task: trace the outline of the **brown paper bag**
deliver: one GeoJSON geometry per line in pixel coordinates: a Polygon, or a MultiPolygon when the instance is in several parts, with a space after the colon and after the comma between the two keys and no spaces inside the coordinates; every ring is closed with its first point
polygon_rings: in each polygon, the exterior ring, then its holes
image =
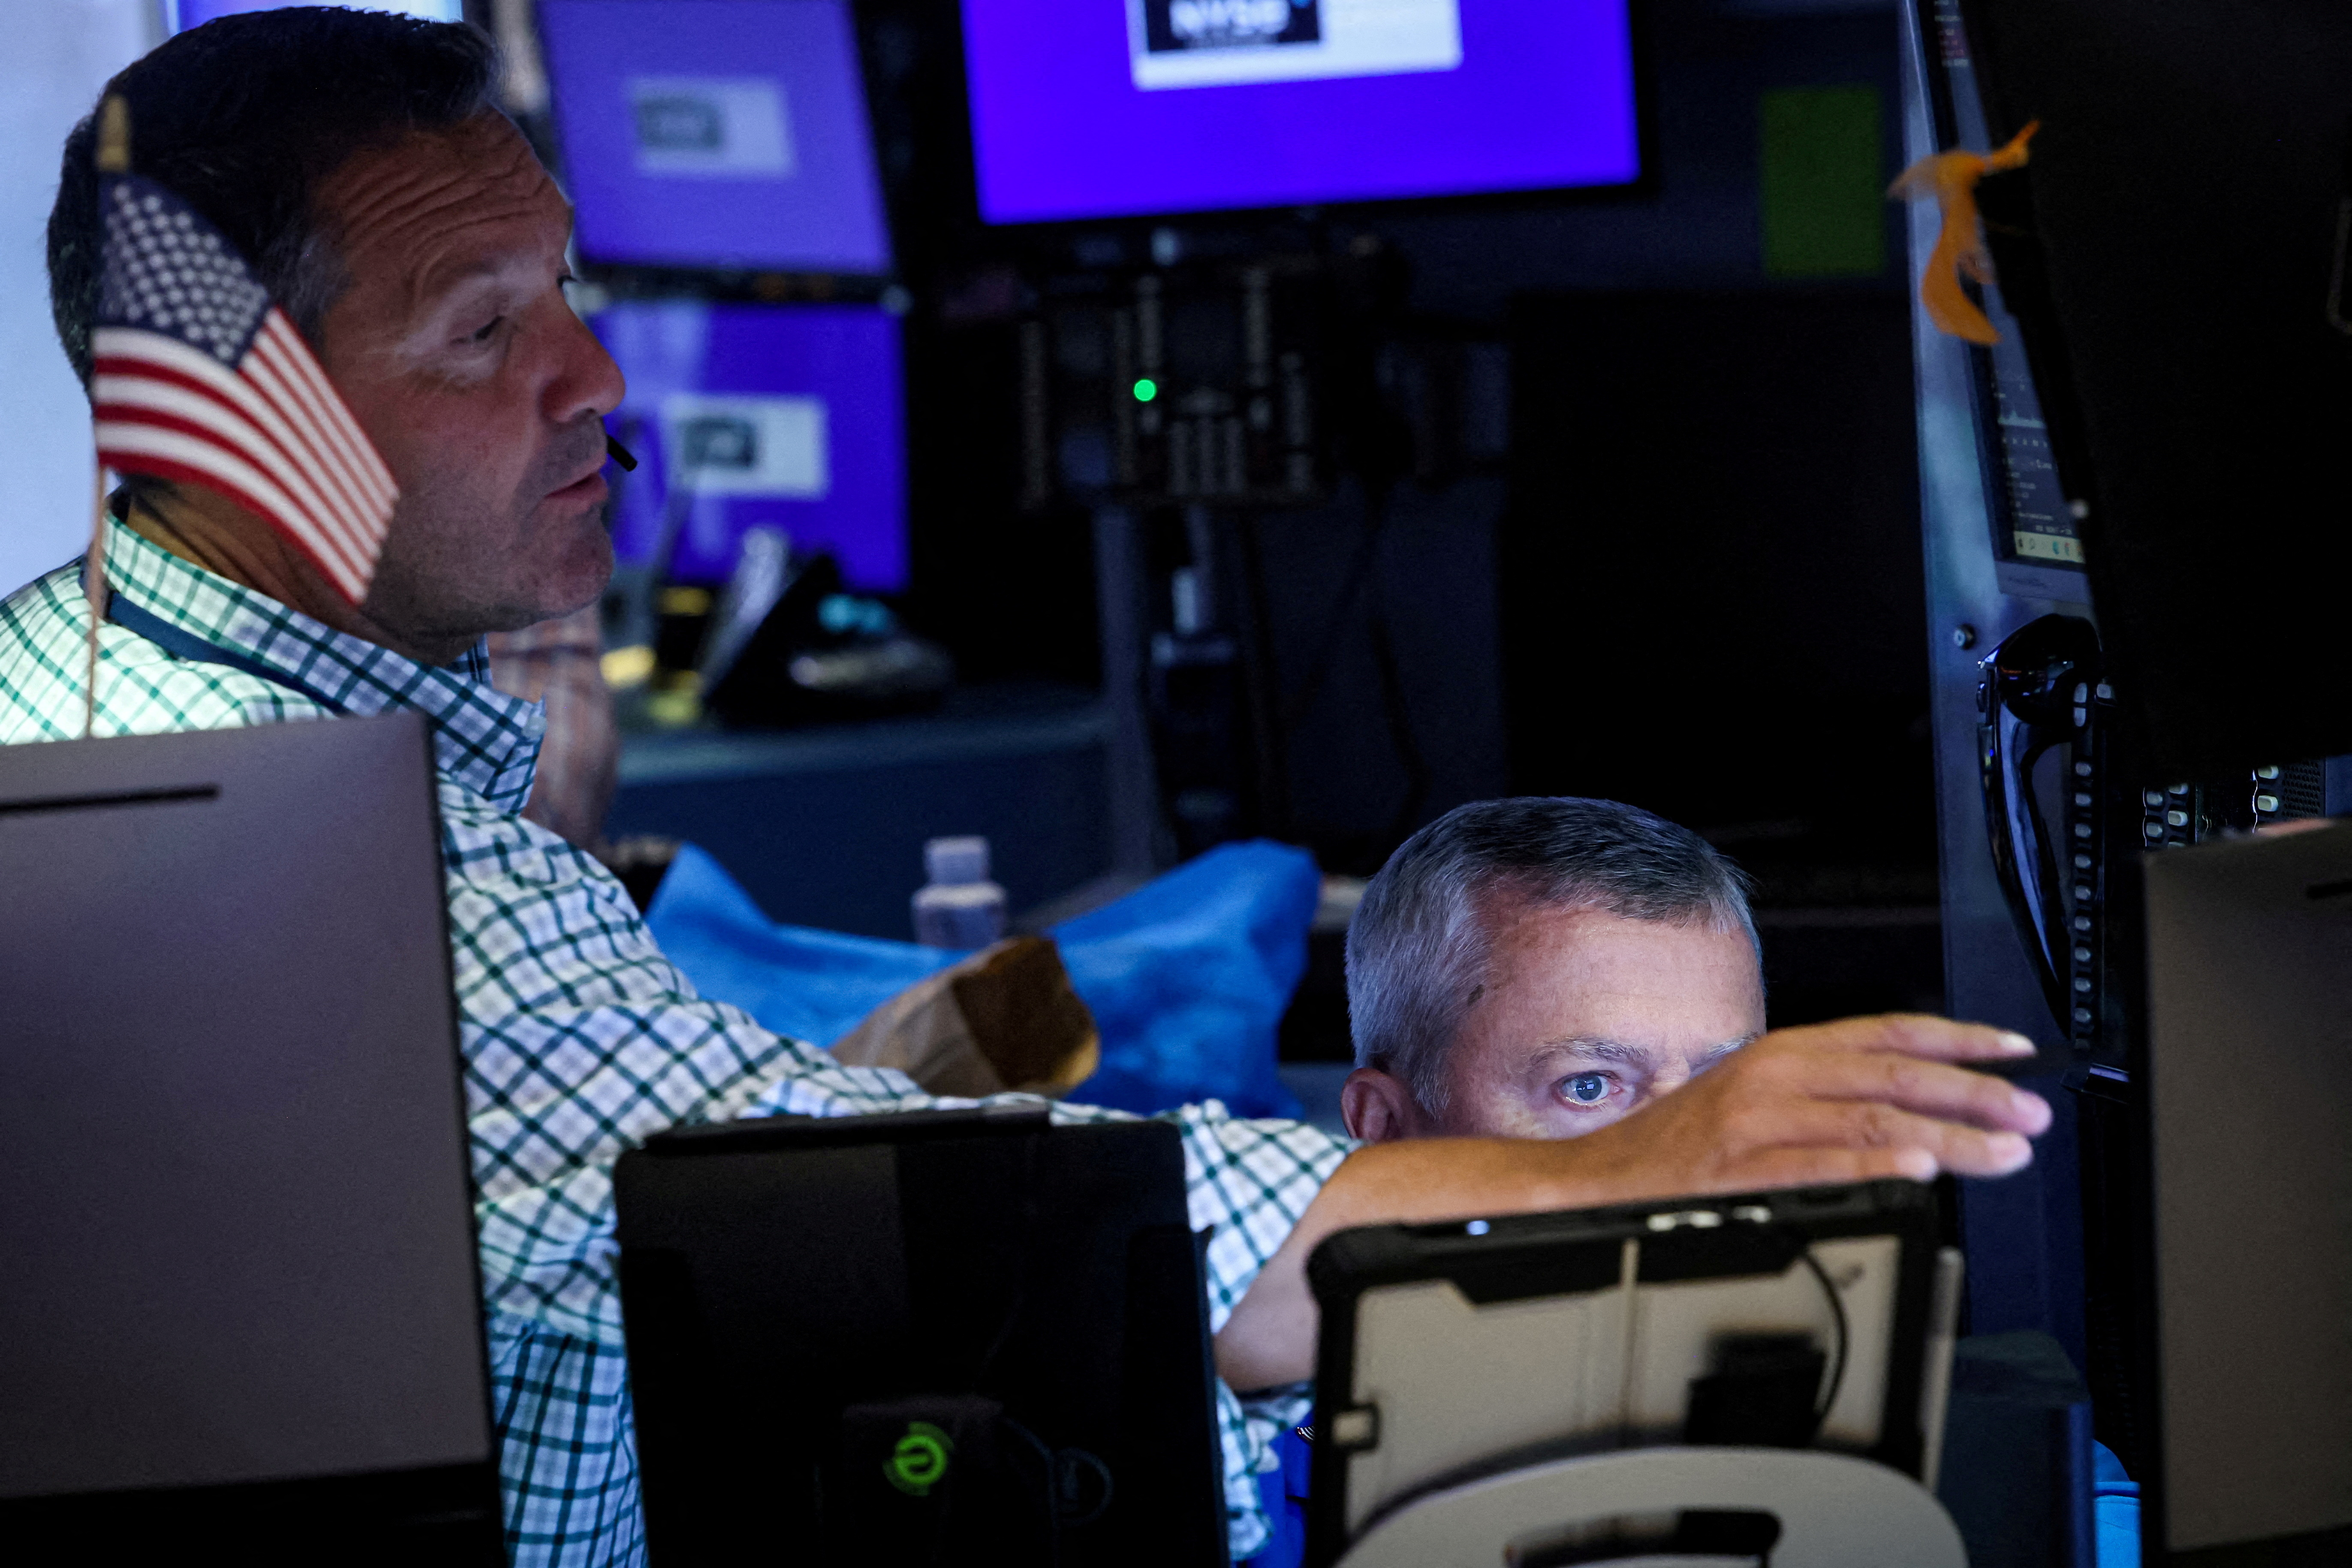
{"type": "Polygon", "coordinates": [[[1099,1036],[1091,1014],[1072,988],[1054,942],[1025,935],[998,942],[917,984],[884,1003],[831,1048],[844,1065],[897,1068],[933,1094],[978,1097],[1013,1089],[1057,1098],[1094,1074],[1099,1060],[1099,1036]]]}

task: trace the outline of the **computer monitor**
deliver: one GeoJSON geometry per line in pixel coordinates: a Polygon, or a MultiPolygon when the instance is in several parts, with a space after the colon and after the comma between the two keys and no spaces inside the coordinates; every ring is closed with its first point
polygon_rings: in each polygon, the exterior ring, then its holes
{"type": "Polygon", "coordinates": [[[1628,0],[961,0],[980,214],[990,223],[1013,224],[1627,184],[1641,175],[1628,0]]]}
{"type": "Polygon", "coordinates": [[[642,463],[624,482],[614,518],[614,550],[622,561],[661,568],[674,580],[716,584],[731,574],[747,529],[782,529],[797,552],[830,552],[840,563],[846,586],[872,592],[903,591],[908,582],[907,479],[899,321],[881,307],[730,305],[668,300],[616,304],[595,316],[594,328],[628,378],[627,400],[609,421],[642,463]]]}
{"type": "MultiPolygon", "coordinates": [[[[298,5],[315,4],[317,0],[163,0],[166,34],[188,29],[226,15],[283,8],[298,5]]],[[[371,0],[366,8],[407,15],[427,20],[453,22],[464,19],[463,0],[371,0]]]]}
{"type": "Polygon", "coordinates": [[[428,734],[418,715],[0,747],[0,1537],[13,1563],[77,1563],[184,1554],[199,1541],[241,1563],[340,1559],[500,1564],[504,1560],[428,734]]]}
{"type": "Polygon", "coordinates": [[[576,205],[578,250],[591,263],[683,268],[879,275],[890,272],[891,254],[849,6],[842,0],[541,0],[539,17],[566,183],[576,205]]]}
{"type": "Polygon", "coordinates": [[[1946,0],[1927,19],[1972,55],[1992,145],[2039,123],[2023,169],[1984,181],[1979,194],[1994,268],[2032,374],[2064,514],[2074,519],[2110,679],[2150,785],[2352,752],[2352,643],[2343,637],[2340,574],[2311,567],[2337,555],[2352,498],[2344,433],[2352,429],[2352,235],[2345,84],[2352,79],[2352,9],[2286,0],[1946,0]]]}

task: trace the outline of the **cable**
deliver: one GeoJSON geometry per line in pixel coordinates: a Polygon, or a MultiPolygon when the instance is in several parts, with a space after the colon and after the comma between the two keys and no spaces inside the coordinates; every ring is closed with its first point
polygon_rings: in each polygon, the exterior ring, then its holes
{"type": "Polygon", "coordinates": [[[1408,709],[1379,567],[1380,552],[1391,521],[1393,484],[1383,483],[1367,488],[1365,524],[1359,545],[1345,572],[1328,622],[1300,686],[1283,701],[1273,726],[1275,742],[1285,747],[1322,695],[1349,638],[1353,613],[1361,603],[1365,610],[1363,631],[1372,663],[1384,726],[1404,778],[1405,794],[1388,826],[1391,842],[1402,839],[1417,824],[1434,784],[1408,709]]]}
{"type": "Polygon", "coordinates": [[[1261,546],[1255,514],[1245,510],[1231,515],[1227,536],[1232,540],[1233,574],[1240,579],[1234,616],[1246,656],[1244,672],[1257,782],[1258,809],[1263,829],[1271,837],[1284,839],[1292,836],[1286,723],[1280,710],[1284,687],[1273,648],[1261,546]]]}
{"type": "Polygon", "coordinates": [[[1381,709],[1391,742],[1405,777],[1406,792],[1389,826],[1390,842],[1401,842],[1417,825],[1433,785],[1426,761],[1416,738],[1403,690],[1402,675],[1392,640],[1383,592],[1377,580],[1371,586],[1371,612],[1368,632],[1381,699],[1381,709]]]}
{"type": "Polygon", "coordinates": [[[1815,1413],[1816,1431],[1832,1407],[1841,1390],[1847,1365],[1850,1344],[1850,1327],[1839,1291],[1808,1245],[1800,1256],[1819,1282],[1830,1304],[1836,1331],[1836,1352],[1827,1388],[1815,1413]]]}
{"type": "Polygon", "coordinates": [[[1390,519],[1389,486],[1367,487],[1365,524],[1356,550],[1343,575],[1334,605],[1299,687],[1283,702],[1279,721],[1280,732],[1287,740],[1316,703],[1333,671],[1349,629],[1349,623],[1358,599],[1376,568],[1381,543],[1390,519]]]}
{"type": "Polygon", "coordinates": [[[1056,1568],[1060,1556],[1060,1530],[1055,1486],[1055,1468],[1053,1450],[1024,1425],[1012,1417],[1009,1413],[999,1415],[999,1425],[1024,1440],[1036,1454],[1041,1464],[1046,1528],[1047,1559],[1039,1568],[1056,1568]]]}
{"type": "Polygon", "coordinates": [[[1035,1166],[1041,1136],[1034,1133],[1021,1136],[1022,1150],[1020,1187],[1022,1221],[1021,1260],[1009,1302],[996,1333],[970,1376],[971,1387],[977,1394],[1013,1337],[1027,1307],[1029,1289],[1036,1265],[1039,1241],[1035,1166]]]}

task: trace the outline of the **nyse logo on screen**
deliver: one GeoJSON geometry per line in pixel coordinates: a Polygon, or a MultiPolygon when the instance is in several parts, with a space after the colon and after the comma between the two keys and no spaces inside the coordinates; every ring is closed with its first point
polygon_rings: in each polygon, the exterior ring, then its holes
{"type": "Polygon", "coordinates": [[[1139,89],[1200,88],[1454,69],[1462,60],[1457,0],[1129,0],[1132,82],[1139,89]]]}
{"type": "Polygon", "coordinates": [[[1205,48],[1247,47],[1317,43],[1321,37],[1319,0],[1142,0],[1148,53],[1205,48]]]}
{"type": "Polygon", "coordinates": [[[785,93],[781,82],[759,77],[717,78],[641,77],[629,79],[625,86],[634,134],[634,165],[640,174],[701,179],[786,179],[796,174],[797,161],[785,93]]]}

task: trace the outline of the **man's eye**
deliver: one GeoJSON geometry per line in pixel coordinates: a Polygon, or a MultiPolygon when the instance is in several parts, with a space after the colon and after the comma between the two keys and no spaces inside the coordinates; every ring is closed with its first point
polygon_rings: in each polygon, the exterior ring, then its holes
{"type": "Polygon", "coordinates": [[[1570,1076],[1562,1083],[1560,1090],[1563,1097],[1573,1104],[1586,1106],[1600,1105],[1607,1100],[1611,1088],[1611,1081],[1607,1074],[1591,1072],[1570,1076]]]}
{"type": "Polygon", "coordinates": [[[467,335],[464,341],[470,345],[478,346],[486,345],[507,320],[502,314],[494,318],[477,331],[467,335]]]}

